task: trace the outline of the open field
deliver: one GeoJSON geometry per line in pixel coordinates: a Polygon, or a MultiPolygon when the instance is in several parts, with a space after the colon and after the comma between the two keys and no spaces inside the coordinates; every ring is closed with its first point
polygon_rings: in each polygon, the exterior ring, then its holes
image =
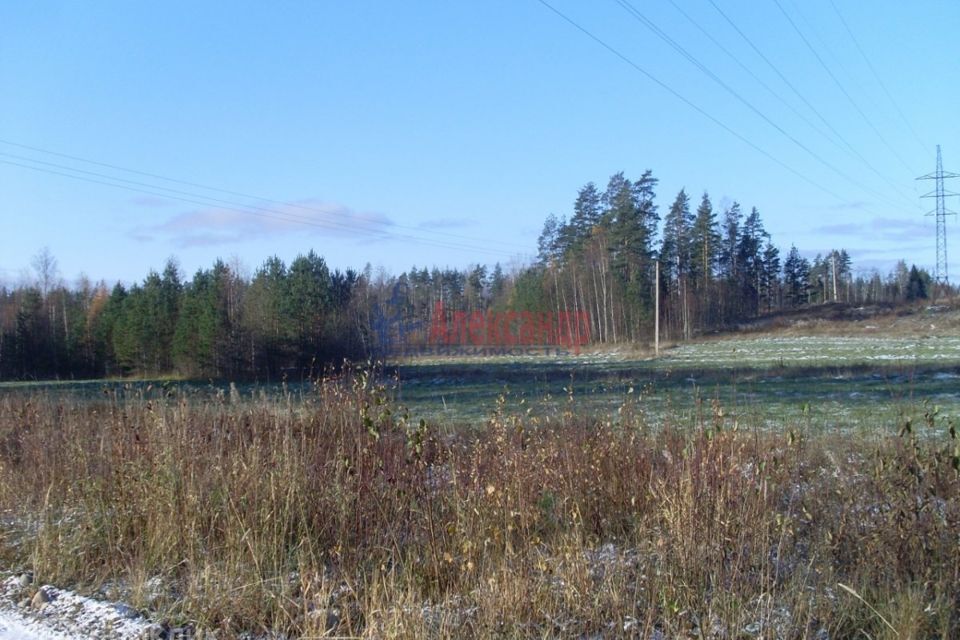
{"type": "MultiPolygon", "coordinates": [[[[960,337],[928,334],[886,337],[873,334],[794,336],[778,334],[709,339],[665,349],[659,359],[613,350],[558,357],[433,358],[405,362],[385,369],[386,384],[392,399],[407,407],[414,415],[451,426],[475,424],[489,417],[501,397],[508,410],[545,417],[568,411],[613,418],[624,403],[631,403],[653,426],[667,420],[690,425],[710,402],[721,402],[729,416],[742,427],[774,428],[786,421],[826,430],[876,429],[909,419],[916,422],[936,406],[943,415],[960,415],[960,337]]],[[[227,397],[263,398],[286,392],[296,395],[310,392],[312,381],[291,381],[285,384],[239,384],[170,380],[43,382],[0,383],[0,393],[35,390],[85,401],[105,396],[146,397],[175,394],[201,400],[227,397]]]]}
{"type": "Polygon", "coordinates": [[[706,340],[665,350],[661,358],[631,359],[616,353],[587,354],[560,359],[534,358],[480,362],[433,359],[399,367],[400,400],[433,418],[449,422],[474,421],[488,415],[490,404],[503,394],[510,409],[545,414],[571,410],[614,417],[624,402],[631,402],[654,425],[669,419],[692,425],[705,406],[716,400],[744,427],[776,428],[785,421],[826,430],[875,429],[909,419],[916,421],[935,405],[945,414],[956,415],[960,405],[960,337],[803,336],[760,336],[706,340]]]}
{"type": "Polygon", "coordinates": [[[284,385],[219,385],[170,381],[10,384],[0,387],[0,553],[9,571],[31,570],[39,580],[125,601],[158,620],[233,637],[245,632],[337,637],[952,638],[960,634],[960,455],[955,422],[960,403],[960,340],[951,337],[758,335],[707,340],[666,350],[659,360],[595,353],[562,359],[418,362],[389,369],[380,378],[355,369],[327,379],[284,385]]]}

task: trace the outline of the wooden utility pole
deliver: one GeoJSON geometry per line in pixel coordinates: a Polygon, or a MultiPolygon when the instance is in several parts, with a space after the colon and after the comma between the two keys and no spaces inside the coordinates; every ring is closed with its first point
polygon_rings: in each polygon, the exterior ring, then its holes
{"type": "Polygon", "coordinates": [[[837,287],[837,273],[836,254],[835,250],[832,255],[832,269],[833,299],[835,302],[838,300],[837,287]]]}
{"type": "Polygon", "coordinates": [[[655,263],[655,353],[656,357],[659,357],[659,333],[660,311],[660,291],[659,287],[660,271],[660,263],[658,259],[655,263]]]}

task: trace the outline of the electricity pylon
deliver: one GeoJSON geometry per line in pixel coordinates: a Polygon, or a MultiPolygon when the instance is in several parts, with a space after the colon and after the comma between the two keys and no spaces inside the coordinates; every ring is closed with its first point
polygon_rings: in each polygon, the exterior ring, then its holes
{"type": "Polygon", "coordinates": [[[946,209],[945,198],[960,195],[956,193],[945,190],[943,180],[960,177],[960,174],[943,171],[940,145],[937,145],[937,152],[936,171],[917,178],[919,180],[935,180],[935,190],[922,196],[924,198],[935,198],[936,202],[935,209],[925,214],[935,216],[936,224],[937,258],[935,276],[935,282],[940,285],[949,283],[948,270],[946,228],[945,222],[947,215],[958,215],[953,211],[946,209]]]}

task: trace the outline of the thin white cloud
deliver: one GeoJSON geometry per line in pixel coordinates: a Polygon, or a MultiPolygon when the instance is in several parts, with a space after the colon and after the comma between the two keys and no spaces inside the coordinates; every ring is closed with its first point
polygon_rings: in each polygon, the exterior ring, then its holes
{"type": "Polygon", "coordinates": [[[879,248],[859,248],[855,247],[846,249],[849,253],[859,259],[868,256],[882,256],[888,258],[892,257],[898,259],[907,257],[930,249],[932,245],[929,243],[920,243],[914,242],[893,247],[879,248]]]}
{"type": "Polygon", "coordinates": [[[933,233],[933,226],[930,220],[919,217],[913,218],[878,218],[864,223],[844,223],[820,226],[812,231],[819,233],[846,236],[855,236],[861,239],[886,240],[893,241],[908,241],[927,236],[933,233]]]}
{"type": "Polygon", "coordinates": [[[138,230],[127,233],[128,237],[137,242],[142,243],[149,243],[154,241],[157,239],[151,234],[138,230]]]}
{"type": "Polygon", "coordinates": [[[182,248],[234,244],[255,239],[293,234],[304,234],[339,238],[388,239],[394,235],[393,222],[384,214],[359,212],[342,205],[308,199],[283,205],[258,205],[248,210],[217,208],[198,209],[177,214],[156,225],[140,227],[131,231],[130,236],[141,241],[153,239],[169,241],[182,248]]]}
{"type": "Polygon", "coordinates": [[[851,202],[846,202],[829,205],[826,208],[830,210],[861,210],[870,206],[872,203],[865,201],[853,201],[851,202]]]}

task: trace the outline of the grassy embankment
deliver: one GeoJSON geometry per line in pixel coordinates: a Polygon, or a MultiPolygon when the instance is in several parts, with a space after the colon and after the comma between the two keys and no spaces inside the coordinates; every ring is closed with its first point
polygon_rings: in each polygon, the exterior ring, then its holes
{"type": "Polygon", "coordinates": [[[138,608],[227,636],[244,631],[279,630],[307,636],[418,637],[653,636],[658,629],[667,637],[902,638],[960,636],[960,487],[955,430],[931,408],[923,420],[904,425],[878,424],[877,432],[827,433],[787,421],[777,430],[739,430],[720,401],[700,403],[690,417],[649,419],[629,396],[614,419],[592,418],[562,405],[550,415],[511,413],[499,402],[482,428],[454,430],[422,423],[391,402],[384,387],[360,372],[340,380],[321,381],[301,397],[225,398],[201,402],[156,390],[77,403],[62,395],[10,392],[0,398],[0,504],[5,511],[0,538],[5,566],[32,569],[39,580],[95,590],[107,583],[138,608]],[[941,435],[917,438],[926,429],[941,435]]]}

